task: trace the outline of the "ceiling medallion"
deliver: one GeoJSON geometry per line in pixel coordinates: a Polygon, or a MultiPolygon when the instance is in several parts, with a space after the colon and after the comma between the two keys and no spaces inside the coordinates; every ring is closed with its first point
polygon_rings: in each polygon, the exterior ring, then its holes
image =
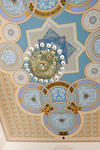
{"type": "Polygon", "coordinates": [[[62,74],[62,73],[64,70],[64,66],[66,63],[64,59],[65,59],[63,54],[62,56],[62,51],[64,51],[55,45],[56,44],[50,43],[45,44],[42,42],[39,44],[35,44],[34,47],[30,47],[30,49],[26,52],[26,56],[28,56],[24,58],[24,66],[27,72],[29,73],[31,79],[32,77],[36,82],[39,78],[39,82],[45,82],[43,83],[53,82],[58,80],[62,74]]]}

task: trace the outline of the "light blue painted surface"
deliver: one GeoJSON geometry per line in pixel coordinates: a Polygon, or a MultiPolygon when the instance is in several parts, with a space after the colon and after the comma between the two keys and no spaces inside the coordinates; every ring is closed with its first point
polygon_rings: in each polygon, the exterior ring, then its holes
{"type": "MultiPolygon", "coordinates": [[[[82,28],[81,23],[80,25],[82,15],[76,14],[78,15],[72,14],[71,14],[67,12],[64,11],[61,15],[54,19],[55,22],[59,24],[75,23],[76,22],[77,33],[77,37],[80,42],[84,45],[85,43],[85,41],[89,34],[90,33],[86,31],[82,28]]],[[[28,21],[22,24],[19,24],[20,27],[22,32],[22,35],[20,39],[17,43],[22,49],[24,51],[25,51],[28,45],[27,43],[26,34],[25,30],[39,28],[43,25],[45,21],[44,20],[40,20],[36,18],[35,18],[32,16],[28,21]]],[[[84,78],[85,78],[84,71],[85,66],[90,62],[90,61],[86,55],[84,51],[83,53],[79,58],[79,65],[80,71],[79,73],[69,74],[63,75],[62,80],[65,80],[71,83],[79,79],[84,78]]],[[[31,81],[32,82],[33,82],[32,78],[31,81]]],[[[39,83],[38,81],[35,83],[39,83]]],[[[42,83],[43,85],[45,84],[43,83],[42,83]]]]}

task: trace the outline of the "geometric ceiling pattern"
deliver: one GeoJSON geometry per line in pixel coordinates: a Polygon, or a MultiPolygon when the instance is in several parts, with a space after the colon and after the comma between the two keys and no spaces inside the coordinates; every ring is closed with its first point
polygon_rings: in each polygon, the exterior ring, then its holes
{"type": "Polygon", "coordinates": [[[98,0],[1,0],[0,3],[0,66],[0,120],[5,133],[5,135],[8,141],[39,141],[43,142],[80,141],[100,141],[100,1],[98,0]]]}

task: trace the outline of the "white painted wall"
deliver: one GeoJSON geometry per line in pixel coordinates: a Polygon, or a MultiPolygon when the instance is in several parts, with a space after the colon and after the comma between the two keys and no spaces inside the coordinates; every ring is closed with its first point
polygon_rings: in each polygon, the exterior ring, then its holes
{"type": "Polygon", "coordinates": [[[100,150],[100,143],[25,143],[23,142],[24,143],[19,142],[21,143],[18,142],[18,143],[7,142],[5,146],[0,150],[100,150]]]}

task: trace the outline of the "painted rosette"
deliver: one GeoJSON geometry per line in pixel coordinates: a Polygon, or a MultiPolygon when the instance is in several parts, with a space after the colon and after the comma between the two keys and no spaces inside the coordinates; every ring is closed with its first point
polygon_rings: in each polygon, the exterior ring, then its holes
{"type": "Polygon", "coordinates": [[[19,85],[23,85],[29,82],[29,77],[27,72],[21,69],[22,70],[15,71],[13,75],[13,78],[14,82],[18,84],[19,85]]]}
{"type": "Polygon", "coordinates": [[[93,61],[95,61],[99,62],[100,60],[100,30],[98,30],[95,32],[90,34],[86,42],[86,53],[89,58],[93,61]]]}
{"type": "Polygon", "coordinates": [[[21,31],[18,25],[17,25],[13,23],[14,24],[10,23],[9,23],[5,24],[5,26],[3,28],[3,32],[2,32],[4,37],[7,41],[16,42],[20,39],[21,35],[21,31]]]}
{"type": "Polygon", "coordinates": [[[77,130],[79,126],[81,121],[80,118],[79,114],[76,114],[76,115],[72,112],[68,110],[69,111],[62,110],[61,112],[57,110],[53,111],[48,115],[45,115],[44,118],[44,122],[47,128],[52,132],[57,135],[63,136],[67,136],[73,133],[77,130]]]}
{"type": "Polygon", "coordinates": [[[24,5],[22,0],[9,0],[11,1],[7,0],[1,0],[0,3],[1,9],[0,10],[0,14],[6,19],[13,22],[20,23],[21,23],[27,20],[31,17],[31,15],[27,10],[24,5]]]}
{"type": "Polygon", "coordinates": [[[32,113],[41,113],[41,108],[43,107],[44,103],[41,101],[40,94],[41,89],[43,88],[42,85],[38,84],[29,84],[20,89],[19,93],[18,94],[18,103],[20,104],[21,108],[22,108],[26,111],[32,113]]]}
{"type": "Polygon", "coordinates": [[[100,78],[100,63],[98,63],[92,62],[94,63],[89,63],[85,68],[85,73],[86,77],[93,79],[97,79],[100,78]]]}
{"type": "Polygon", "coordinates": [[[94,81],[86,79],[84,79],[82,80],[77,81],[74,83],[78,85],[77,86],[76,88],[78,92],[79,97],[78,106],[82,107],[81,108],[81,111],[88,111],[93,109],[99,106],[100,104],[100,85],[94,81]]]}
{"type": "Polygon", "coordinates": [[[35,17],[39,19],[47,19],[49,17],[53,18],[56,17],[62,13],[66,7],[68,3],[68,0],[64,1],[60,0],[62,1],[56,0],[36,0],[38,1],[31,0],[33,1],[27,0],[25,0],[23,1],[26,8],[29,12],[31,14],[35,17]]]}
{"type": "Polygon", "coordinates": [[[84,28],[86,30],[90,32],[92,32],[94,30],[98,29],[100,26],[100,11],[95,9],[94,9],[87,11],[84,15],[83,13],[82,20],[82,25],[84,28]]]}
{"type": "Polygon", "coordinates": [[[78,14],[84,13],[85,11],[89,9],[93,6],[95,5],[98,0],[69,0],[68,5],[67,5],[65,10],[71,13],[78,14]]]}
{"type": "Polygon", "coordinates": [[[21,49],[17,44],[13,43],[2,43],[0,46],[0,67],[8,71],[11,71],[16,70],[16,69],[21,67],[23,62],[22,50],[21,49]]]}

